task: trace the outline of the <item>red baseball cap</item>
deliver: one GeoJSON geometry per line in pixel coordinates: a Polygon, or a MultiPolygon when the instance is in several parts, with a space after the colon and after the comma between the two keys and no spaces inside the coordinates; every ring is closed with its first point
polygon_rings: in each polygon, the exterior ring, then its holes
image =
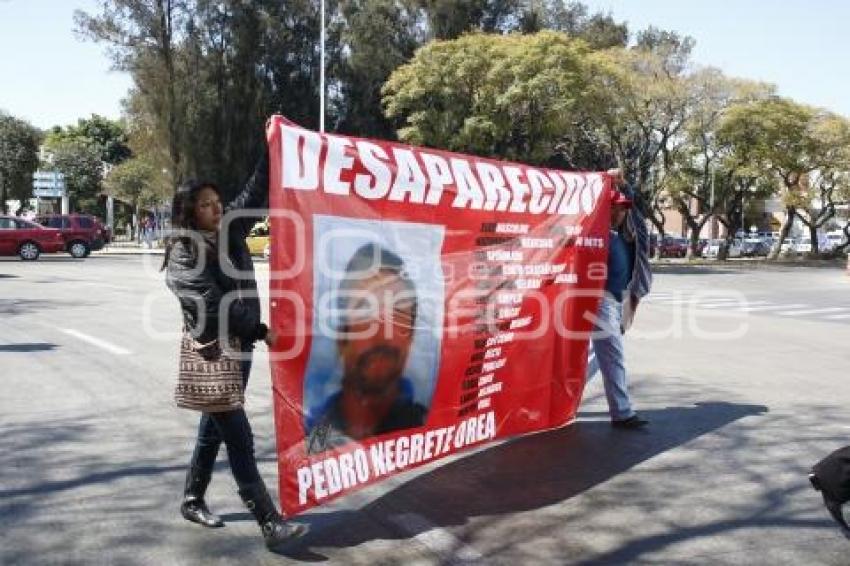
{"type": "Polygon", "coordinates": [[[610,189],[611,205],[620,205],[626,208],[632,208],[633,204],[633,201],[620,191],[616,189],[610,189]]]}

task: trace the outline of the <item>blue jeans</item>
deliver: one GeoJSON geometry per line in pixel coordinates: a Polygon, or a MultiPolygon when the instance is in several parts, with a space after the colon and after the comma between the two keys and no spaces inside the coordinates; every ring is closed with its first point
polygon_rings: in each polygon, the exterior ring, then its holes
{"type": "Polygon", "coordinates": [[[613,420],[621,420],[629,418],[635,414],[629,396],[625,364],[624,341],[620,328],[622,317],[622,303],[617,301],[607,293],[600,303],[591,339],[592,348],[589,353],[587,376],[587,383],[593,378],[598,370],[601,370],[610,415],[613,420]]]}
{"type": "MultiPolygon", "coordinates": [[[[226,446],[231,470],[236,481],[240,486],[257,482],[260,478],[255,458],[252,431],[244,408],[231,411],[214,413],[205,413],[201,415],[196,443],[190,464],[202,472],[211,475],[222,441],[226,446]]],[[[243,353],[247,358],[241,362],[243,389],[246,389],[252,363],[251,355],[253,346],[243,348],[243,353]]]]}

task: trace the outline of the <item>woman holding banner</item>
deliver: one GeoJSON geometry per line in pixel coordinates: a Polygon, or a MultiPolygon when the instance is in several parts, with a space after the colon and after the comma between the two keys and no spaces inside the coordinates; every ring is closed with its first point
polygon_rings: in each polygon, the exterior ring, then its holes
{"type": "Polygon", "coordinates": [[[178,405],[202,410],[196,443],[187,474],[181,512],[184,518],[207,527],[221,527],[224,523],[206,507],[204,496],[221,443],[225,442],[231,469],[241,497],[260,525],[266,544],[270,548],[304,534],[307,526],[283,520],[266,489],[255,460],[252,431],[242,404],[249,374],[254,343],[260,339],[271,345],[277,340],[274,331],[261,322],[261,313],[253,267],[245,238],[257,219],[257,210],[262,215],[268,205],[268,157],[264,155],[242,192],[228,206],[222,207],[220,190],[211,182],[188,181],[176,191],[172,209],[174,233],[168,239],[162,269],[166,270],[166,284],[179,299],[184,323],[184,337],[181,346],[180,380],[177,395],[178,405]],[[202,378],[208,383],[221,383],[220,379],[228,367],[235,367],[236,395],[225,404],[212,405],[199,398],[212,387],[184,386],[183,380],[202,378]],[[229,214],[222,224],[223,210],[229,214]]]}

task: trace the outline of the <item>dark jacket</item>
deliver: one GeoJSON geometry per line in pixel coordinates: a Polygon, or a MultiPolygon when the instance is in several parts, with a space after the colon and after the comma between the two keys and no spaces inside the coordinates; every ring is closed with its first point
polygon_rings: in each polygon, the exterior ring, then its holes
{"type": "Polygon", "coordinates": [[[218,245],[222,253],[208,245],[198,253],[205,253],[208,258],[203,269],[196,269],[198,262],[194,243],[186,238],[175,240],[171,248],[166,267],[166,284],[179,300],[185,326],[199,343],[206,344],[219,338],[219,309],[224,297],[230,297],[226,323],[226,336],[238,336],[246,346],[266,337],[267,327],[261,321],[261,311],[252,259],[245,240],[254,224],[264,216],[268,207],[268,158],[265,154],[258,163],[253,174],[239,195],[227,205],[218,245]],[[249,209],[251,215],[238,217],[227,224],[227,212],[249,209]],[[227,262],[242,275],[237,279],[223,270],[221,261],[227,262]],[[261,209],[255,214],[252,209],[261,209]]]}

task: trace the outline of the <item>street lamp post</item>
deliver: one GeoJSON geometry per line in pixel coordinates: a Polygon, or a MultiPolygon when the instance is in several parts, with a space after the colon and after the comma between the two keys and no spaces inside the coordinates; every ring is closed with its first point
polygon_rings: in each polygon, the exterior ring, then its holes
{"type": "Polygon", "coordinates": [[[321,0],[320,9],[320,105],[319,128],[320,132],[325,133],[325,21],[326,17],[325,6],[325,0],[321,0]]]}

